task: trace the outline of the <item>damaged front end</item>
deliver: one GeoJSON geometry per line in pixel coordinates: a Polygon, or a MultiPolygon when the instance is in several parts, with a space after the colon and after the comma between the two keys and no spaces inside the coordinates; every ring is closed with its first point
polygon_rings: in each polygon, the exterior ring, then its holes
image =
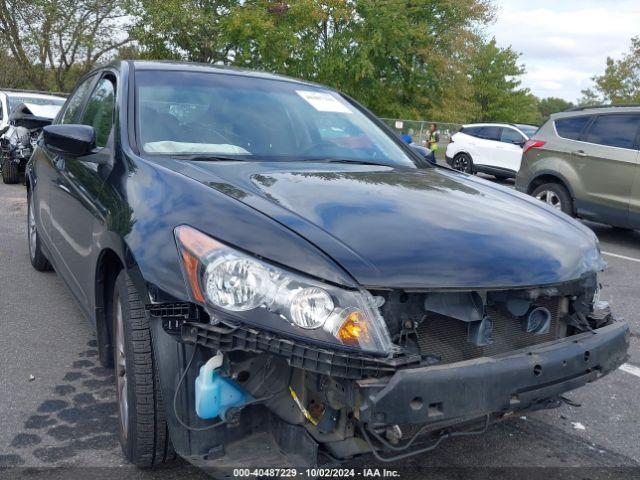
{"type": "MultiPolygon", "coordinates": [[[[212,308],[207,302],[161,303],[149,305],[156,358],[166,403],[172,441],[179,454],[198,465],[220,470],[235,466],[311,466],[324,461],[342,461],[371,451],[381,460],[396,460],[432,449],[447,437],[482,433],[492,421],[526,409],[547,408],[557,403],[560,395],[609,373],[625,361],[629,338],[628,325],[613,318],[607,304],[599,300],[599,285],[594,270],[583,274],[578,280],[531,288],[459,291],[364,290],[367,304],[348,307],[348,296],[328,285],[298,285],[293,288],[291,282],[300,281],[294,274],[286,282],[275,267],[266,276],[279,286],[272,299],[250,309],[255,318],[229,309],[212,308]],[[330,328],[303,328],[290,318],[293,300],[285,313],[283,291],[297,299],[300,292],[315,288],[331,292],[332,303],[325,316],[330,328]],[[215,397],[206,415],[200,403],[204,391],[215,397]],[[428,446],[414,447],[418,438],[425,438],[428,446]],[[382,321],[376,328],[371,321],[382,321]]],[[[205,281],[194,285],[206,289],[209,281],[216,281],[215,265],[234,260],[222,246],[188,232],[178,239],[186,279],[198,278],[203,268],[205,281]],[[198,242],[215,252],[200,266],[203,248],[198,242]]],[[[311,310],[318,312],[328,305],[320,292],[314,291],[305,297],[311,310]]],[[[313,315],[302,317],[307,322],[313,322],[313,315]]],[[[250,267],[234,264],[233,269],[250,267]]]]}

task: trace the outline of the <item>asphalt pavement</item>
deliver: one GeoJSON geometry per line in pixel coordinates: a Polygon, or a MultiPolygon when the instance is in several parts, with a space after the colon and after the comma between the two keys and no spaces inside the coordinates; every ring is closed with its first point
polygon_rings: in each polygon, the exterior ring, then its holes
{"type": "MultiPolygon", "coordinates": [[[[84,477],[105,478],[205,478],[201,472],[183,462],[157,472],[139,470],[127,465],[117,442],[115,390],[112,372],[99,367],[93,329],[84,319],[60,280],[54,272],[40,273],[31,268],[28,257],[26,234],[26,199],[23,185],[0,185],[0,477],[18,477],[40,473],[48,478],[68,478],[75,472],[84,477]]],[[[494,425],[482,436],[447,440],[437,449],[425,455],[394,464],[382,464],[371,457],[365,457],[346,465],[356,469],[382,467],[398,471],[402,479],[439,478],[464,478],[528,476],[545,479],[562,473],[565,478],[640,478],[640,286],[640,232],[625,231],[597,224],[589,224],[600,239],[604,256],[609,265],[602,278],[604,285],[603,298],[610,301],[615,311],[630,323],[633,334],[629,361],[620,369],[599,381],[567,394],[572,403],[552,410],[529,413],[494,425]]]]}

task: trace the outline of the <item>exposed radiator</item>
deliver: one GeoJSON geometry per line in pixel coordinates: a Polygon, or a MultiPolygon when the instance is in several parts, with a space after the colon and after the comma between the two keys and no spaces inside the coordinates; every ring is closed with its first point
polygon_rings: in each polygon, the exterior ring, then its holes
{"type": "Polygon", "coordinates": [[[487,307],[487,314],[493,319],[493,343],[486,346],[477,346],[467,341],[467,323],[438,314],[429,313],[417,329],[420,350],[423,355],[431,355],[439,357],[444,364],[486,356],[492,356],[557,339],[562,335],[560,326],[559,315],[560,297],[553,298],[541,298],[535,301],[535,305],[545,307],[550,311],[552,316],[550,328],[548,333],[540,335],[525,332],[522,328],[520,319],[506,314],[494,307],[487,307]]]}

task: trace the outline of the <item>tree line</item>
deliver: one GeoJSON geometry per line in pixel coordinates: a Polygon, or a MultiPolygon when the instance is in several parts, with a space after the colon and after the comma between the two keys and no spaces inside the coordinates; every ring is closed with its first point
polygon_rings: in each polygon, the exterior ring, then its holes
{"type": "MultiPolygon", "coordinates": [[[[5,0],[0,6],[0,86],[68,92],[82,75],[97,65],[119,58],[137,58],[183,60],[270,71],[330,85],[357,99],[380,116],[410,119],[441,119],[451,122],[494,121],[538,123],[551,113],[572,106],[560,98],[538,99],[520,83],[525,71],[518,54],[510,48],[502,48],[483,34],[483,28],[493,20],[496,11],[489,0],[227,0],[5,0]]],[[[615,83],[616,99],[638,88],[638,52],[640,43],[635,41],[636,59],[607,63],[606,78],[596,80],[595,90],[584,93],[585,97],[609,99],[608,88],[615,83]],[[629,71],[635,75],[635,82],[629,79],[629,71]]]]}

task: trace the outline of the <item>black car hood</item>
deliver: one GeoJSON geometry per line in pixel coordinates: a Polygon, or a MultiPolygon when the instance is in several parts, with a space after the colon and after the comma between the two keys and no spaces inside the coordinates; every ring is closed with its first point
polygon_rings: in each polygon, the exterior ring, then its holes
{"type": "Polygon", "coordinates": [[[586,227],[537,201],[516,192],[459,173],[437,168],[421,170],[399,169],[383,166],[293,163],[219,162],[178,162],[176,170],[239,200],[281,223],[321,249],[352,275],[360,284],[371,287],[422,289],[445,288],[488,288],[521,287],[559,283],[576,279],[584,273],[604,268],[595,237],[586,227]]]}

